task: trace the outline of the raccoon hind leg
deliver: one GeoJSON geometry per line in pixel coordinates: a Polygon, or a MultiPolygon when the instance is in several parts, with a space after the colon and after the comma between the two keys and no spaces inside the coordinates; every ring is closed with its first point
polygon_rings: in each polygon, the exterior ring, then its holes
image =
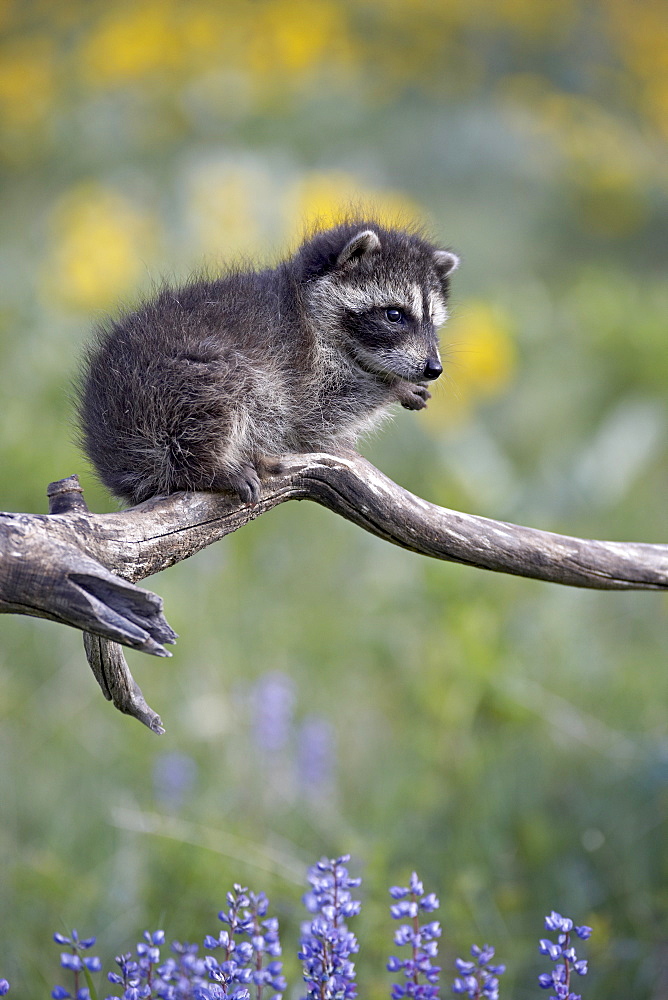
{"type": "Polygon", "coordinates": [[[155,422],[160,431],[154,435],[156,450],[161,451],[162,457],[157,464],[165,486],[164,492],[184,491],[230,491],[238,494],[244,502],[255,502],[259,496],[260,487],[258,475],[247,455],[248,449],[246,441],[248,421],[228,365],[221,359],[205,362],[185,353],[170,360],[162,374],[160,398],[163,410],[155,422]]]}
{"type": "MultiPolygon", "coordinates": [[[[258,403],[253,370],[248,368],[245,359],[231,354],[212,363],[198,363],[196,358],[180,359],[187,372],[197,371],[198,380],[189,386],[191,390],[187,405],[187,419],[176,428],[180,453],[177,457],[182,467],[187,466],[188,488],[235,493],[243,503],[256,504],[262,495],[261,479],[276,469],[276,460],[258,454],[258,403]]],[[[267,436],[265,427],[260,437],[267,436]]]]}

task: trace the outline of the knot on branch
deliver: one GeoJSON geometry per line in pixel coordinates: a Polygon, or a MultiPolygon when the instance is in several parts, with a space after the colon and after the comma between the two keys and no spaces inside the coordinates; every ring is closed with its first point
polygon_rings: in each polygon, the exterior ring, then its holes
{"type": "Polygon", "coordinates": [[[68,513],[74,511],[88,512],[88,508],[83,496],[83,490],[79,482],[78,476],[75,474],[64,479],[50,483],[47,487],[47,495],[49,503],[49,514],[56,514],[68,513]]]}

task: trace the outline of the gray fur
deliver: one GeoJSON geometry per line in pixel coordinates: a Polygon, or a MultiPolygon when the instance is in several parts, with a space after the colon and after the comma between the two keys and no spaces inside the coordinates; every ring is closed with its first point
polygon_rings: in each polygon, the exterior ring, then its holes
{"type": "Polygon", "coordinates": [[[425,386],[441,372],[435,327],[447,317],[448,276],[458,263],[454,254],[436,248],[419,235],[360,220],[315,234],[274,270],[230,272],[216,280],[191,282],[178,289],[163,288],[152,301],[101,328],[86,354],[77,390],[82,443],[105,485],[118,496],[134,503],[179,490],[234,490],[245,502],[258,499],[261,477],[283,453],[354,448],[359,435],[377,425],[396,401],[408,409],[423,409],[430,395],[425,386]]]}

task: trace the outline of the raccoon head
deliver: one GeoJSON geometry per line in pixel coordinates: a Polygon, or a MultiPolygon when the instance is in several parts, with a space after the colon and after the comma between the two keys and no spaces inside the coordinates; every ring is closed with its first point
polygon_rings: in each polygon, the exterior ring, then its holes
{"type": "Polygon", "coordinates": [[[315,328],[325,340],[336,342],[359,367],[386,380],[404,379],[414,383],[435,380],[442,372],[436,329],[447,319],[448,278],[459,262],[455,254],[435,247],[416,234],[383,227],[374,223],[346,223],[319,234],[301,248],[297,256],[305,291],[307,306],[315,328]]]}

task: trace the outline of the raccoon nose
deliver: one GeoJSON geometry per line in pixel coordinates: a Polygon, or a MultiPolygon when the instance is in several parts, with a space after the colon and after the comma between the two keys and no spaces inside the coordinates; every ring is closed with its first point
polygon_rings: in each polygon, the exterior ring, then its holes
{"type": "Polygon", "coordinates": [[[435,380],[440,376],[443,370],[441,363],[437,358],[431,358],[427,360],[424,368],[423,375],[426,380],[435,380]]]}

